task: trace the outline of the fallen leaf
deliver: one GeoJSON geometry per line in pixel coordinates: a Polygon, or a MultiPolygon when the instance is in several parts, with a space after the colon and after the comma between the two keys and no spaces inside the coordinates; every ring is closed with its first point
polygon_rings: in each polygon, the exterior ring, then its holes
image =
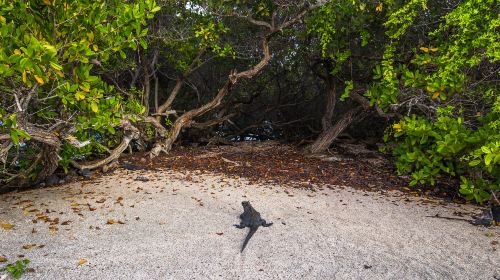
{"type": "Polygon", "coordinates": [[[107,224],[112,225],[110,224],[115,224],[116,222],[112,219],[108,219],[106,223],[107,224]]]}
{"type": "Polygon", "coordinates": [[[82,258],[82,259],[79,260],[78,265],[79,266],[86,264],[88,261],[87,260],[82,258]]]}
{"type": "Polygon", "coordinates": [[[49,227],[50,233],[50,234],[55,235],[57,233],[58,229],[59,228],[55,226],[51,226],[49,227]]]}
{"type": "Polygon", "coordinates": [[[0,225],[0,226],[6,230],[9,230],[13,228],[14,226],[14,225],[7,223],[3,223],[1,224],[0,225]]]}
{"type": "Polygon", "coordinates": [[[0,263],[5,262],[7,262],[7,258],[4,256],[0,255],[0,263]]]}
{"type": "Polygon", "coordinates": [[[220,236],[221,235],[223,235],[223,232],[217,232],[216,234],[220,236]]]}
{"type": "Polygon", "coordinates": [[[30,249],[36,245],[37,244],[26,244],[21,247],[24,249],[30,249]]]}

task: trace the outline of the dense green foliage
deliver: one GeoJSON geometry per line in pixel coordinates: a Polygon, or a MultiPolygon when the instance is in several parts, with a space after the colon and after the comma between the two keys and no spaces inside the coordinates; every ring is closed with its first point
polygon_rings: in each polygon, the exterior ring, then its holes
{"type": "Polygon", "coordinates": [[[338,1],[324,6],[309,18],[308,33],[315,36],[323,62],[331,76],[346,84],[340,100],[346,100],[353,89],[367,88],[364,94],[371,103],[387,111],[405,114],[387,131],[386,140],[392,139],[390,145],[395,156],[397,169],[400,174],[410,173],[412,177],[411,185],[429,183],[434,185],[444,174],[461,179],[460,193],[467,199],[473,199],[480,202],[490,199],[491,194],[500,191],[500,166],[499,85],[498,80],[500,52],[500,22],[498,2],[489,0],[471,0],[452,2],[418,0],[406,1],[386,1],[374,5],[364,1],[338,1]],[[372,80],[359,74],[366,70],[373,71],[372,80]],[[352,71],[361,62],[363,66],[352,71]],[[369,50],[362,51],[366,45],[369,50]]]}
{"type": "Polygon", "coordinates": [[[440,16],[441,7],[430,1],[413,1],[401,7],[396,8],[386,23],[388,36],[397,40],[386,47],[386,55],[377,73],[380,80],[368,93],[377,104],[390,105],[405,102],[416,109],[409,108],[413,115],[405,118],[395,124],[390,132],[397,144],[393,152],[396,156],[398,170],[402,173],[410,172],[413,178],[412,183],[435,183],[444,173],[461,179],[460,193],[468,199],[474,199],[479,202],[490,199],[490,193],[500,191],[500,89],[498,81],[500,53],[500,34],[497,30],[500,26],[499,5],[497,1],[462,1],[451,13],[440,16]],[[409,65],[395,62],[396,57],[401,58],[406,54],[400,53],[399,46],[407,43],[407,35],[412,25],[421,24],[429,14],[440,18],[440,24],[430,29],[423,41],[414,46],[414,53],[409,65]]]}
{"type": "MultiPolygon", "coordinates": [[[[153,1],[142,1],[135,3],[128,3],[121,1],[2,1],[0,3],[0,86],[3,98],[0,113],[1,126],[0,133],[8,133],[16,146],[22,141],[31,139],[28,131],[30,126],[42,129],[58,138],[72,140],[76,137],[81,141],[90,140],[92,144],[83,150],[99,152],[100,143],[94,137],[97,133],[112,139],[117,125],[126,113],[139,112],[143,109],[134,96],[120,94],[100,76],[94,74],[93,69],[103,66],[118,54],[122,58],[126,57],[125,49],[136,49],[140,46],[147,47],[143,37],[147,34],[146,21],[159,9],[153,1]]],[[[40,146],[22,146],[26,156],[6,169],[25,169],[32,161],[30,157],[40,146]]],[[[66,144],[62,150],[63,163],[78,150],[66,144]]],[[[114,143],[111,139],[107,143],[114,143]]]]}
{"type": "Polygon", "coordinates": [[[33,180],[51,174],[42,167],[50,162],[50,154],[56,154],[59,167],[67,171],[76,159],[105,158],[126,138],[127,121],[132,120],[140,136],[127,139],[126,144],[135,149],[145,149],[173,136],[167,147],[181,135],[190,135],[194,126],[210,135],[270,131],[276,136],[291,136],[312,140],[347,115],[356,131],[356,121],[376,116],[368,127],[386,127],[387,147],[392,151],[399,174],[411,174],[411,184],[437,184],[440,180],[454,178],[461,181],[459,192],[467,199],[486,201],[500,191],[500,99],[499,95],[500,43],[500,4],[493,0],[408,0],[367,1],[363,0],[320,1],[279,1],[257,0],[231,1],[220,0],[68,1],[50,0],[12,1],[0,0],[0,160],[4,164],[0,172],[1,182],[10,182],[19,177],[33,180]],[[245,81],[237,75],[242,72],[253,81],[245,81]]]}

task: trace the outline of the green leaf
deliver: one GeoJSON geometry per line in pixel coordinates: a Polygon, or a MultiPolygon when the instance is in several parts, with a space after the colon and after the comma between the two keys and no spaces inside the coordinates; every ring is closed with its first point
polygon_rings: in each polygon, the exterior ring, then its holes
{"type": "Polygon", "coordinates": [[[95,113],[97,113],[99,111],[97,103],[93,102],[91,104],[91,110],[95,113]]]}
{"type": "Polygon", "coordinates": [[[482,146],[481,149],[483,153],[488,154],[491,152],[489,148],[485,146],[482,146]]]}
{"type": "Polygon", "coordinates": [[[142,49],[147,49],[148,46],[146,40],[145,42],[144,38],[140,38],[139,41],[140,45],[144,48],[142,49]]]}
{"type": "Polygon", "coordinates": [[[10,131],[10,135],[11,139],[15,145],[19,145],[19,135],[18,135],[16,130],[15,129],[11,129],[10,131]]]}
{"type": "Polygon", "coordinates": [[[30,139],[30,135],[24,131],[23,130],[15,129],[17,134],[21,137],[27,139],[25,140],[29,140],[30,139]]]}
{"type": "Polygon", "coordinates": [[[85,93],[82,91],[77,91],[75,95],[76,100],[84,100],[85,98],[85,93]]]}
{"type": "Polygon", "coordinates": [[[487,166],[489,166],[490,165],[492,161],[495,156],[495,154],[489,153],[491,154],[487,154],[484,159],[486,167],[487,166]]]}
{"type": "Polygon", "coordinates": [[[481,160],[475,160],[470,162],[469,163],[470,166],[475,166],[481,163],[481,160]]]}
{"type": "Polygon", "coordinates": [[[55,70],[59,70],[59,71],[63,69],[64,68],[60,65],[56,63],[51,61],[50,64],[55,70]]]}

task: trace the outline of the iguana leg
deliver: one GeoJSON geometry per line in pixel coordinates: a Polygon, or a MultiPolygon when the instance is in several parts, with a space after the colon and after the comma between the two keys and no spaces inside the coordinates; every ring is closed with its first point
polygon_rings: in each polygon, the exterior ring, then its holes
{"type": "Polygon", "coordinates": [[[264,227],[268,227],[274,224],[271,222],[272,223],[267,223],[264,219],[262,225],[264,227]]]}
{"type": "Polygon", "coordinates": [[[235,224],[234,226],[239,229],[242,229],[246,227],[242,224],[237,225],[239,224],[235,224]]]}

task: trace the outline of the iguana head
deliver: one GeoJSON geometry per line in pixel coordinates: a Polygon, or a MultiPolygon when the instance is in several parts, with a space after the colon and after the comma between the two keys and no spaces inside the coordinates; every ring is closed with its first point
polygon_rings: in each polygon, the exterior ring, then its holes
{"type": "Polygon", "coordinates": [[[251,207],[250,202],[248,201],[243,201],[242,204],[243,208],[246,209],[249,207],[251,207]]]}

